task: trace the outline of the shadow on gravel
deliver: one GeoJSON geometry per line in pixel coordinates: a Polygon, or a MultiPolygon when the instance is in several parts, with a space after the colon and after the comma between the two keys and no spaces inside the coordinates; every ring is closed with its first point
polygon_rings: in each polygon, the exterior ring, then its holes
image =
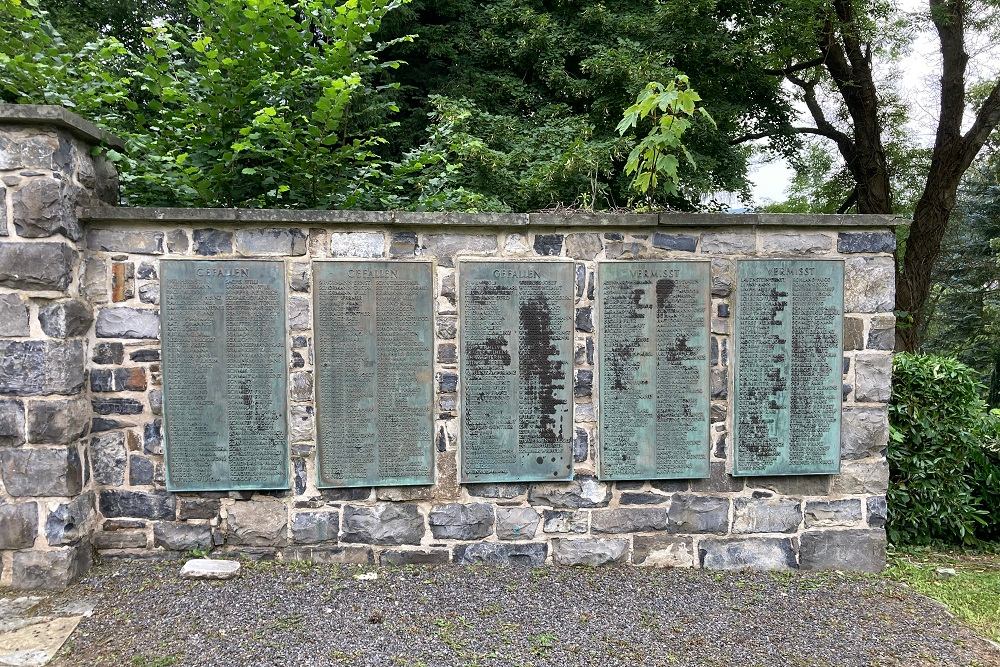
{"type": "Polygon", "coordinates": [[[1000,651],[949,616],[937,605],[882,577],[833,574],[722,573],[634,568],[575,569],[552,567],[529,569],[478,566],[377,568],[378,579],[361,581],[353,577],[374,568],[248,562],[238,579],[223,582],[189,581],[177,577],[181,562],[113,561],[100,565],[78,586],[49,598],[52,605],[83,599],[97,603],[94,614],[82,622],[52,664],[148,667],[272,665],[446,666],[631,666],[852,667],[941,665],[951,667],[1000,667],[1000,651]]]}

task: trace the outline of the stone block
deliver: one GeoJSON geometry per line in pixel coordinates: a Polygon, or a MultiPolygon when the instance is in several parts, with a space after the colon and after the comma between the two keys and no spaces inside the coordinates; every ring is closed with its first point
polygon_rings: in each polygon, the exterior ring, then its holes
{"type": "Polygon", "coordinates": [[[649,492],[623,492],[619,498],[619,503],[624,506],[629,505],[658,505],[663,504],[670,500],[669,496],[657,493],[649,492]]]}
{"type": "Polygon", "coordinates": [[[344,233],[330,233],[330,249],[332,257],[375,258],[384,256],[385,249],[385,238],[381,232],[348,232],[344,233]]]}
{"type": "Polygon", "coordinates": [[[94,436],[90,440],[89,447],[91,467],[94,480],[102,486],[120,486],[124,485],[127,456],[124,431],[113,431],[94,436]]]}
{"type": "Polygon", "coordinates": [[[32,178],[12,194],[12,221],[19,236],[23,238],[43,238],[61,234],[74,241],[82,239],[82,229],[61,181],[50,177],[32,178]]]}
{"type": "Polygon", "coordinates": [[[525,483],[487,483],[469,484],[463,485],[468,494],[471,496],[496,499],[501,500],[509,500],[525,495],[528,491],[529,485],[525,483]]]}
{"type": "Polygon", "coordinates": [[[100,308],[98,312],[96,328],[96,336],[101,338],[143,339],[160,339],[160,320],[158,311],[151,309],[143,309],[121,306],[100,308]]]}
{"type": "Polygon", "coordinates": [[[895,234],[891,231],[877,231],[875,232],[842,232],[838,234],[837,251],[841,253],[894,253],[896,245],[895,234]]]}
{"type": "Polygon", "coordinates": [[[27,306],[21,296],[15,293],[0,294],[0,337],[27,337],[30,332],[27,306]]]}
{"type": "Polygon", "coordinates": [[[867,520],[870,527],[877,528],[884,528],[887,521],[888,513],[886,497],[882,496],[874,496],[866,498],[867,520]]]}
{"type": "Polygon", "coordinates": [[[376,500],[396,502],[403,502],[423,500],[430,500],[434,498],[434,487],[422,485],[418,486],[382,487],[376,488],[376,500]]]}
{"type": "Polygon", "coordinates": [[[44,290],[65,291],[70,283],[78,254],[74,249],[64,243],[48,242],[30,243],[0,242],[0,286],[25,290],[44,290]]]}
{"type": "Polygon", "coordinates": [[[873,354],[856,354],[855,359],[855,374],[854,397],[857,402],[888,402],[891,395],[892,357],[888,354],[871,353],[873,354]]]}
{"type": "Polygon", "coordinates": [[[735,498],[734,503],[733,533],[788,533],[797,532],[802,521],[801,501],[784,498],[735,498]]]}
{"type": "Polygon", "coordinates": [[[146,486],[153,485],[155,480],[156,470],[154,462],[149,458],[145,456],[137,454],[130,454],[128,468],[128,482],[129,486],[146,486]]]}
{"type": "Polygon", "coordinates": [[[31,550],[14,552],[11,585],[14,589],[28,590],[61,590],[76,582],[90,567],[92,560],[91,547],[89,543],[84,542],[79,545],[59,549],[44,551],[31,550]]]}
{"type": "Polygon", "coordinates": [[[743,569],[762,570],[788,570],[797,568],[795,543],[793,538],[761,537],[743,537],[739,538],[709,538],[699,541],[699,558],[702,568],[718,570],[739,570],[743,569]]]}
{"type": "Polygon", "coordinates": [[[30,340],[24,341],[0,340],[0,393],[23,396],[51,394],[78,394],[83,387],[86,361],[83,342],[79,340],[58,341],[44,340],[30,340]]]}
{"type": "Polygon", "coordinates": [[[595,477],[587,475],[577,475],[571,482],[549,482],[532,484],[529,491],[529,502],[533,505],[542,505],[557,508],[573,509],[599,507],[606,507],[611,499],[611,488],[608,484],[598,481],[595,477]]]}
{"type": "Polygon", "coordinates": [[[99,415],[137,415],[142,413],[144,409],[143,404],[137,399],[113,397],[111,398],[95,398],[91,400],[91,405],[94,412],[99,415]]]}
{"type": "Polygon", "coordinates": [[[152,421],[146,424],[143,429],[143,450],[146,454],[157,455],[163,454],[163,449],[162,442],[163,438],[162,433],[162,422],[159,418],[152,421]]]}
{"type": "Polygon", "coordinates": [[[111,300],[116,303],[126,301],[134,297],[135,293],[134,266],[132,262],[116,262],[111,263],[111,300]]]}
{"type": "Polygon", "coordinates": [[[26,502],[24,503],[0,505],[0,549],[10,550],[27,549],[33,546],[38,530],[38,505],[34,502],[26,502]]]}
{"type": "Polygon", "coordinates": [[[231,254],[233,250],[233,236],[232,232],[214,229],[195,229],[193,232],[193,244],[195,253],[204,256],[211,256],[225,254],[231,254]]]}
{"type": "Polygon", "coordinates": [[[772,232],[760,231],[758,235],[762,252],[786,255],[811,255],[828,253],[832,248],[833,244],[832,237],[826,234],[797,231],[788,231],[772,232]]]}
{"type": "Polygon", "coordinates": [[[546,559],[548,551],[548,545],[543,543],[516,542],[512,543],[498,543],[480,542],[471,544],[455,546],[453,554],[453,561],[458,564],[479,564],[510,565],[536,567],[543,565],[546,559]]]}
{"type": "Polygon", "coordinates": [[[589,513],[581,511],[553,510],[543,510],[543,531],[546,533],[587,533],[589,529],[589,513]]]}
{"type": "Polygon", "coordinates": [[[21,448],[0,450],[0,469],[7,494],[14,497],[61,497],[74,496],[81,492],[83,481],[83,472],[80,457],[76,449],[72,447],[36,448],[25,448],[21,448]]]}
{"type": "Polygon", "coordinates": [[[493,506],[487,503],[474,503],[470,504],[450,503],[433,507],[429,515],[428,520],[432,534],[437,539],[447,539],[466,540],[481,539],[493,533],[495,520],[493,506]]]}
{"type": "Polygon", "coordinates": [[[213,545],[211,526],[203,524],[193,524],[161,521],[155,523],[153,527],[154,545],[171,551],[191,551],[196,550],[207,551],[211,549],[213,545]]]}
{"type": "Polygon", "coordinates": [[[423,237],[422,252],[435,257],[439,266],[450,268],[454,267],[456,257],[470,255],[487,255],[493,253],[497,250],[497,237],[493,235],[442,234],[430,234],[423,237]]]}
{"type": "Polygon", "coordinates": [[[291,561],[298,560],[324,565],[333,564],[370,565],[375,562],[373,551],[370,547],[348,546],[336,546],[322,545],[320,546],[299,546],[286,548],[281,551],[282,558],[291,561]]]}
{"type": "Polygon", "coordinates": [[[294,228],[271,228],[269,229],[236,229],[235,234],[235,245],[238,253],[247,256],[301,256],[306,254],[306,234],[302,229],[294,228]]]}
{"type": "Polygon", "coordinates": [[[422,549],[418,550],[389,550],[383,551],[380,555],[380,565],[385,566],[424,565],[434,565],[447,564],[450,560],[450,552],[445,549],[422,549]]]}
{"type": "Polygon", "coordinates": [[[658,232],[653,234],[652,239],[652,244],[654,248],[666,250],[690,252],[695,252],[697,245],[697,237],[692,235],[672,234],[658,232]]]}
{"type": "Polygon", "coordinates": [[[496,507],[496,533],[499,540],[529,540],[534,538],[540,521],[540,516],[537,511],[529,507],[496,507]]]}
{"type": "Polygon", "coordinates": [[[75,544],[88,537],[95,508],[94,492],[88,491],[69,502],[58,504],[55,509],[48,513],[45,524],[45,534],[48,545],[57,546],[75,544]]]}
{"type": "Polygon", "coordinates": [[[190,239],[186,231],[179,229],[174,229],[167,232],[166,239],[167,250],[172,253],[182,254],[187,253],[190,249],[190,239]]]}
{"type": "Polygon", "coordinates": [[[234,560],[204,559],[191,559],[184,563],[178,575],[183,579],[216,580],[228,580],[237,576],[241,568],[241,563],[234,560]]]}
{"type": "Polygon", "coordinates": [[[669,512],[669,530],[676,533],[727,533],[729,525],[729,511],[730,501],[726,498],[680,494],[676,494],[672,497],[669,512]]]}
{"type": "Polygon", "coordinates": [[[577,331],[588,333],[592,333],[594,330],[593,314],[592,307],[588,306],[577,307],[575,313],[575,327],[577,331]]]}
{"type": "Polygon", "coordinates": [[[406,544],[419,544],[425,532],[424,518],[416,506],[387,503],[380,503],[371,507],[350,505],[344,505],[341,542],[396,546],[406,544]]]}
{"type": "Polygon", "coordinates": [[[846,351],[863,349],[865,345],[864,330],[864,320],[858,317],[844,316],[844,350],[846,351]]]}
{"type": "Polygon", "coordinates": [[[221,501],[218,499],[210,498],[188,497],[182,496],[178,498],[177,517],[180,520],[199,519],[206,519],[210,520],[218,517],[221,510],[221,501]]]}
{"type": "Polygon", "coordinates": [[[885,494],[888,488],[889,474],[888,464],[885,459],[867,459],[869,460],[847,461],[842,462],[841,473],[834,477],[831,492],[835,494],[849,495],[860,494],[885,494]]]}
{"type": "Polygon", "coordinates": [[[66,299],[53,302],[39,308],[38,316],[41,327],[47,336],[55,338],[62,338],[82,336],[87,334],[93,321],[93,309],[85,301],[78,299],[66,299]]]}
{"type": "Polygon", "coordinates": [[[892,312],[895,304],[895,267],[893,257],[883,257],[855,256],[845,260],[845,312],[854,313],[892,312]]]}
{"type": "Polygon", "coordinates": [[[710,463],[710,477],[708,478],[691,480],[690,486],[690,490],[694,492],[707,493],[740,493],[744,488],[745,483],[743,478],[734,476],[729,474],[726,469],[726,465],[724,461],[710,463]]]}
{"type": "Polygon", "coordinates": [[[299,544],[337,543],[340,523],[338,511],[324,511],[322,512],[300,512],[293,515],[291,530],[293,542],[299,544]]]}
{"type": "Polygon", "coordinates": [[[16,447],[22,445],[25,441],[25,414],[23,402],[16,400],[0,399],[0,447],[16,447]]]}
{"type": "Polygon", "coordinates": [[[866,343],[866,348],[872,350],[877,350],[892,351],[895,347],[895,317],[891,314],[885,315],[877,315],[872,317],[868,337],[866,343]]]}
{"type": "Polygon", "coordinates": [[[227,520],[228,526],[227,543],[248,546],[283,546],[287,541],[288,510],[283,502],[267,499],[254,500],[237,502],[227,508],[227,520]]]}
{"type": "Polygon", "coordinates": [[[415,232],[397,232],[392,234],[389,249],[389,256],[395,258],[406,258],[415,256],[417,242],[417,238],[415,232]]]}
{"type": "Polygon", "coordinates": [[[95,548],[99,550],[144,549],[148,546],[148,541],[146,533],[132,530],[119,530],[112,532],[96,532],[93,537],[95,548]]]}
{"type": "Polygon", "coordinates": [[[38,127],[31,127],[16,130],[7,125],[0,137],[0,170],[43,170],[69,171],[71,167],[72,153],[71,145],[61,133],[47,132],[40,132],[38,127]]]}
{"type": "Polygon", "coordinates": [[[681,537],[658,535],[636,535],[633,539],[633,551],[632,562],[636,565],[691,568],[695,566],[695,559],[692,539],[688,537],[681,537]]]}
{"type": "Polygon", "coordinates": [[[563,234],[534,234],[533,248],[536,254],[544,256],[557,256],[561,255],[564,238],[563,234]]]}
{"type": "Polygon", "coordinates": [[[628,533],[645,532],[667,530],[669,522],[669,513],[666,508],[652,507],[635,507],[633,508],[622,508],[595,510],[591,513],[591,532],[596,533],[628,533]]]}
{"type": "Polygon", "coordinates": [[[884,455],[888,445],[889,429],[887,409],[883,408],[859,408],[845,407],[842,418],[841,437],[841,455],[843,459],[858,459],[884,455]]]}
{"type": "Polygon", "coordinates": [[[805,528],[846,527],[856,526],[861,523],[863,510],[861,499],[844,499],[842,500],[823,500],[807,501],[805,507],[805,528]]]}
{"type": "Polygon", "coordinates": [[[84,260],[81,278],[80,294],[91,303],[96,304],[107,303],[109,299],[108,294],[108,263],[105,259],[98,257],[88,257],[84,260]]]}
{"type": "Polygon", "coordinates": [[[628,539],[580,538],[575,539],[555,538],[552,540],[553,550],[553,559],[556,564],[571,566],[575,565],[596,567],[602,565],[622,563],[627,559],[629,544],[628,539]]]}
{"type": "Polygon", "coordinates": [[[713,232],[703,232],[701,239],[701,249],[704,254],[718,254],[722,255],[735,254],[751,254],[755,253],[756,241],[752,231],[726,232],[713,232]]]}
{"type": "Polygon", "coordinates": [[[566,236],[565,240],[566,246],[566,255],[572,258],[582,260],[593,260],[603,248],[603,243],[600,235],[595,233],[574,233],[566,236]]]}
{"type": "Polygon", "coordinates": [[[146,230],[99,229],[88,229],[86,236],[86,245],[88,249],[107,252],[156,255],[163,254],[164,233],[160,231],[146,230]]]}
{"type": "Polygon", "coordinates": [[[801,535],[800,558],[800,567],[804,570],[829,570],[879,572],[884,569],[886,562],[886,533],[880,529],[849,529],[841,530],[807,531],[801,535]]]}
{"type": "Polygon", "coordinates": [[[804,496],[819,496],[826,495],[829,491],[831,483],[831,475],[792,475],[788,476],[772,476],[750,477],[746,478],[747,489],[766,489],[780,494],[799,497],[804,496]]]}
{"type": "Polygon", "coordinates": [[[176,511],[176,498],[173,494],[163,491],[137,491],[113,489],[108,489],[100,491],[99,502],[99,508],[102,515],[107,518],[127,517],[149,519],[174,519],[176,511]]]}

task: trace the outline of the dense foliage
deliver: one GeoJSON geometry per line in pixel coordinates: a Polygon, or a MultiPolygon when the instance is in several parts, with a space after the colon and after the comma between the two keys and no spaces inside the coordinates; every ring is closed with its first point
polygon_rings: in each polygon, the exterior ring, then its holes
{"type": "Polygon", "coordinates": [[[953,359],[939,356],[902,353],[895,356],[893,391],[890,412],[891,441],[889,446],[890,484],[888,496],[890,512],[888,528],[890,539],[897,544],[922,544],[933,542],[964,544],[997,537],[1000,484],[999,417],[988,414],[975,371],[953,359]]]}

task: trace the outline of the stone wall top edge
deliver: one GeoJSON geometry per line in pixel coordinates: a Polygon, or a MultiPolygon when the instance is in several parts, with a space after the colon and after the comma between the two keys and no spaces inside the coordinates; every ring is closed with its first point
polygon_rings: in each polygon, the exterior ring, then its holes
{"type": "Polygon", "coordinates": [[[909,224],[905,219],[890,215],[783,214],[658,213],[644,214],[600,213],[525,213],[519,214],[438,212],[305,210],[214,208],[98,207],[82,209],[80,217],[84,222],[105,224],[152,223],[233,224],[239,223],[373,225],[433,227],[495,227],[574,228],[726,227],[843,228],[883,228],[909,224]]]}
{"type": "Polygon", "coordinates": [[[93,144],[103,144],[118,149],[124,149],[125,145],[123,140],[76,114],[61,106],[0,103],[0,125],[46,125],[66,130],[78,138],[93,144]]]}

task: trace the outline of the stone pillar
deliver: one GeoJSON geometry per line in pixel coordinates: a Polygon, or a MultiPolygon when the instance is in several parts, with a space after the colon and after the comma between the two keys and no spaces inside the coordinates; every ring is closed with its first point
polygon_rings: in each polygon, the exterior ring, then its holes
{"type": "Polygon", "coordinates": [[[118,181],[114,166],[93,152],[96,145],[122,147],[121,141],[61,107],[0,104],[0,585],[21,589],[62,588],[79,578],[90,566],[94,503],[87,469],[85,439],[90,427],[91,409],[86,385],[87,341],[94,313],[80,291],[82,229],[77,214],[78,207],[117,203],[118,181]]]}

